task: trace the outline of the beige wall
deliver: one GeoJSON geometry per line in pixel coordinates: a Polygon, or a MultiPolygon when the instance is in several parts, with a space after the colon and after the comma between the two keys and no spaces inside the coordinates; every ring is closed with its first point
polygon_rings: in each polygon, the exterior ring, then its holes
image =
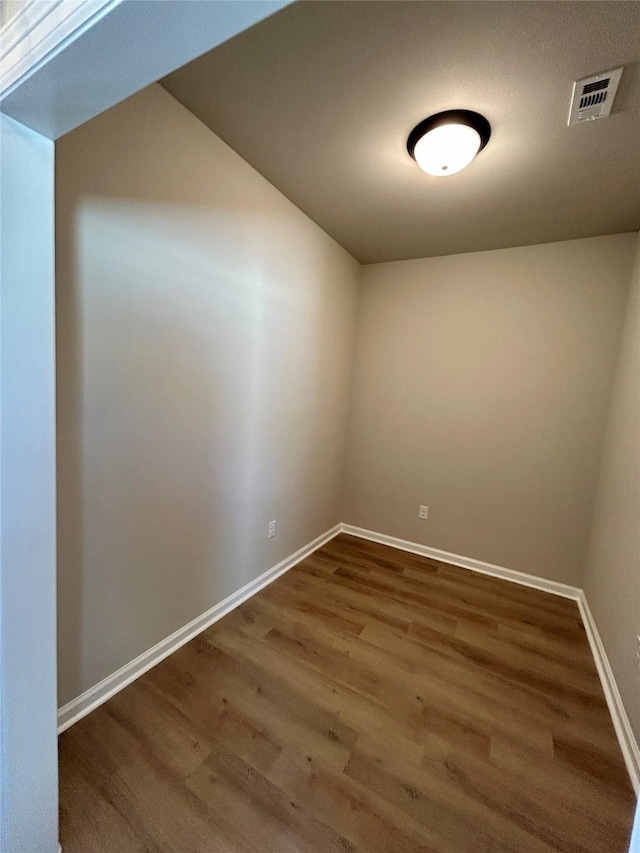
{"type": "Polygon", "coordinates": [[[635,660],[637,637],[640,633],[640,234],[636,239],[636,256],[632,282],[606,434],[590,543],[584,581],[584,589],[636,737],[640,742],[640,685],[635,660]]]}
{"type": "Polygon", "coordinates": [[[627,234],[512,249],[367,266],[363,268],[351,408],[343,521],[356,525],[561,582],[581,585],[611,387],[629,285],[635,235],[627,234]],[[418,504],[429,505],[429,521],[418,520],[418,504]]]}
{"type": "Polygon", "coordinates": [[[154,85],[61,139],[56,146],[59,528],[59,699],[64,704],[340,521],[341,479],[359,264],[161,88],[154,85]],[[277,518],[277,537],[267,541],[267,523],[277,518]]]}
{"type": "Polygon", "coordinates": [[[587,593],[637,730],[633,654],[640,607],[634,515],[638,511],[637,456],[631,465],[637,344],[638,266],[618,369],[595,516],[592,512],[637,236],[622,235],[481,253],[361,267],[343,250],[159,86],[152,86],[57,142],[57,252],[59,555],[59,679],[62,705],[341,520],[570,584],[581,585],[591,521],[595,517],[587,568],[587,593]],[[277,538],[266,540],[267,522],[278,519],[277,538]],[[420,502],[431,507],[427,523],[416,518],[420,502]]]}

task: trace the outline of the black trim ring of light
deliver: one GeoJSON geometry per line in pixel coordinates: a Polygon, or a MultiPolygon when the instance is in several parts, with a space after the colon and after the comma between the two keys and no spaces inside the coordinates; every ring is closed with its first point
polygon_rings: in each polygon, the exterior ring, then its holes
{"type": "Polygon", "coordinates": [[[433,115],[420,122],[410,133],[407,142],[407,149],[410,156],[415,160],[414,152],[418,141],[428,133],[438,127],[448,124],[456,124],[470,127],[476,131],[481,139],[478,153],[485,147],[491,136],[491,127],[487,119],[477,112],[466,110],[448,110],[433,115]]]}

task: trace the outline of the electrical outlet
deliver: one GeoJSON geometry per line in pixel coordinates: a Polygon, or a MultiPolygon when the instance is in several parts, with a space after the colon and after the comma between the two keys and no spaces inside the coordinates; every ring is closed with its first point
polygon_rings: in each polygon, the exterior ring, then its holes
{"type": "Polygon", "coordinates": [[[276,520],[272,520],[274,521],[269,522],[268,529],[268,537],[269,539],[275,537],[276,533],[276,520]]]}
{"type": "Polygon", "coordinates": [[[635,655],[636,663],[636,667],[640,672],[640,635],[638,635],[636,639],[636,651],[635,655]]]}
{"type": "Polygon", "coordinates": [[[428,510],[429,510],[428,506],[423,506],[422,504],[419,508],[419,518],[423,520],[427,520],[428,518],[428,510]]]}

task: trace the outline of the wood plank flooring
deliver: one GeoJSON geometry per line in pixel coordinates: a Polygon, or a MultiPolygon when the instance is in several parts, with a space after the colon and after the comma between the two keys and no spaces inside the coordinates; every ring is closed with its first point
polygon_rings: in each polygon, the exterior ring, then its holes
{"type": "Polygon", "coordinates": [[[60,736],[61,837],[64,853],[356,853],[626,853],[635,801],[575,603],[342,534],[60,736]]]}

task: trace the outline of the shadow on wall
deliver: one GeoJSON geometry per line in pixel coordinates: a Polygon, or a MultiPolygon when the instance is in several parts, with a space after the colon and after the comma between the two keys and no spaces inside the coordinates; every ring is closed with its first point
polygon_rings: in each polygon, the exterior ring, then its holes
{"type": "Polygon", "coordinates": [[[108,198],[77,195],[73,203],[58,207],[57,325],[58,329],[59,694],[62,705],[206,610],[337,521],[338,502],[344,413],[335,391],[343,350],[329,351],[322,343],[336,321],[331,302],[333,285],[321,286],[332,275],[322,252],[301,239],[293,246],[288,214],[271,218],[244,210],[171,203],[164,198],[108,198]],[[316,502],[315,531],[307,531],[309,510],[301,498],[312,488],[316,502]],[[265,542],[268,519],[279,518],[278,540],[265,542]]]}

